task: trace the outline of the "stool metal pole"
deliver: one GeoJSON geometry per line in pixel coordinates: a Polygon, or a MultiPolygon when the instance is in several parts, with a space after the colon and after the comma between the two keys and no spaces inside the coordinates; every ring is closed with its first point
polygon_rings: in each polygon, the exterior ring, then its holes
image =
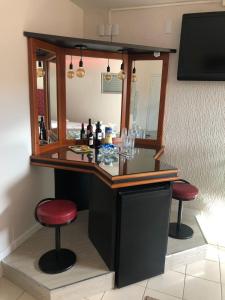
{"type": "Polygon", "coordinates": [[[178,214],[177,221],[177,231],[181,230],[180,229],[181,222],[182,216],[183,205],[183,201],[181,200],[179,200],[178,214]]]}
{"type": "Polygon", "coordinates": [[[61,246],[60,245],[60,226],[56,226],[55,231],[55,248],[58,252],[59,251],[61,246]]]}

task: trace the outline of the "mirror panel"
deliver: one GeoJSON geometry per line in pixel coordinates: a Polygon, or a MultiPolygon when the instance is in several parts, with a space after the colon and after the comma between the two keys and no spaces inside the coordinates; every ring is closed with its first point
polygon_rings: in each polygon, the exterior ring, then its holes
{"type": "MultiPolygon", "coordinates": [[[[158,128],[158,123],[160,103],[161,85],[162,78],[163,60],[135,60],[136,77],[136,81],[132,79],[131,86],[130,113],[129,124],[129,129],[133,129],[137,138],[142,139],[146,139],[157,140],[158,128]]],[[[132,70],[134,66],[134,61],[133,63],[132,70]]]]}
{"type": "Polygon", "coordinates": [[[81,123],[84,123],[84,127],[86,132],[89,117],[91,119],[94,132],[95,130],[95,123],[100,120],[102,124],[101,128],[104,133],[105,126],[110,126],[113,130],[113,137],[117,137],[120,136],[121,117],[122,87],[123,83],[122,80],[118,79],[117,75],[120,70],[121,62],[123,61],[116,59],[109,59],[110,71],[113,79],[109,81],[105,80],[105,75],[108,64],[108,59],[103,58],[85,57],[84,56],[83,61],[85,72],[85,76],[81,78],[76,76],[76,71],[79,65],[80,57],[76,56],[72,56],[72,62],[75,75],[73,78],[68,78],[67,75],[71,61],[71,56],[67,55],[66,58],[66,128],[67,134],[66,132],[67,139],[80,139],[81,123]]]}
{"type": "Polygon", "coordinates": [[[37,87],[36,94],[37,100],[38,118],[39,138],[39,142],[40,146],[54,143],[58,141],[58,119],[57,96],[57,84],[56,61],[56,53],[52,52],[48,50],[38,48],[36,51],[36,81],[37,87]]]}

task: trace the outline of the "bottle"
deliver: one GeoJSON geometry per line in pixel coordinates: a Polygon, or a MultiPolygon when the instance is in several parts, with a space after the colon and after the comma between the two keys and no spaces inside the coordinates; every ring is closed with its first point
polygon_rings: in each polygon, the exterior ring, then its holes
{"type": "Polygon", "coordinates": [[[96,125],[96,132],[95,147],[98,148],[99,148],[101,144],[102,138],[102,131],[100,127],[101,125],[99,121],[98,121],[96,125]]]}
{"type": "Polygon", "coordinates": [[[85,139],[85,134],[84,123],[82,123],[82,125],[80,133],[80,138],[81,140],[85,139]]]}
{"type": "Polygon", "coordinates": [[[91,130],[88,136],[88,146],[92,148],[94,147],[94,138],[93,133],[91,130]]]}
{"type": "Polygon", "coordinates": [[[105,127],[105,144],[112,144],[112,128],[110,127],[105,127]]]}
{"type": "Polygon", "coordinates": [[[87,128],[87,139],[89,136],[89,134],[93,132],[93,128],[91,123],[91,119],[89,119],[89,122],[87,128]]]}
{"type": "Polygon", "coordinates": [[[45,118],[41,117],[40,123],[39,127],[40,125],[39,136],[39,140],[42,141],[47,141],[47,134],[45,126],[44,119],[45,118]]]}

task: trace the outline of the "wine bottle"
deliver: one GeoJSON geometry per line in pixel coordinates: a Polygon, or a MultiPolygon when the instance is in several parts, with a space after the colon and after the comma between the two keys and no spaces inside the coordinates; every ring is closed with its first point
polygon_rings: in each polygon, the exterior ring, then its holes
{"type": "Polygon", "coordinates": [[[82,123],[80,134],[80,138],[81,140],[85,139],[85,134],[84,123],[82,123]]]}
{"type": "Polygon", "coordinates": [[[94,132],[93,131],[93,128],[91,123],[91,119],[89,119],[89,122],[87,126],[87,139],[89,137],[90,133],[94,132]]]}
{"type": "Polygon", "coordinates": [[[102,138],[102,131],[100,127],[101,125],[99,121],[98,121],[96,125],[96,131],[95,146],[97,148],[99,148],[101,144],[102,138]]]}
{"type": "Polygon", "coordinates": [[[91,130],[88,136],[88,146],[92,148],[94,147],[94,138],[93,133],[91,130]]]}

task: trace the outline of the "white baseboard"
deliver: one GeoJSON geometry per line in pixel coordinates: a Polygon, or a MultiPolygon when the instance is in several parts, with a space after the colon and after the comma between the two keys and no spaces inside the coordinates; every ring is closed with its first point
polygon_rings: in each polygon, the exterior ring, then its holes
{"type": "Polygon", "coordinates": [[[24,242],[37,231],[41,228],[41,225],[38,223],[37,223],[25,232],[15,240],[11,242],[11,244],[7,248],[0,252],[0,277],[1,275],[1,260],[2,260],[12,252],[24,242]]]}
{"type": "Polygon", "coordinates": [[[1,260],[0,262],[0,278],[1,278],[3,274],[3,270],[1,260]]]}

